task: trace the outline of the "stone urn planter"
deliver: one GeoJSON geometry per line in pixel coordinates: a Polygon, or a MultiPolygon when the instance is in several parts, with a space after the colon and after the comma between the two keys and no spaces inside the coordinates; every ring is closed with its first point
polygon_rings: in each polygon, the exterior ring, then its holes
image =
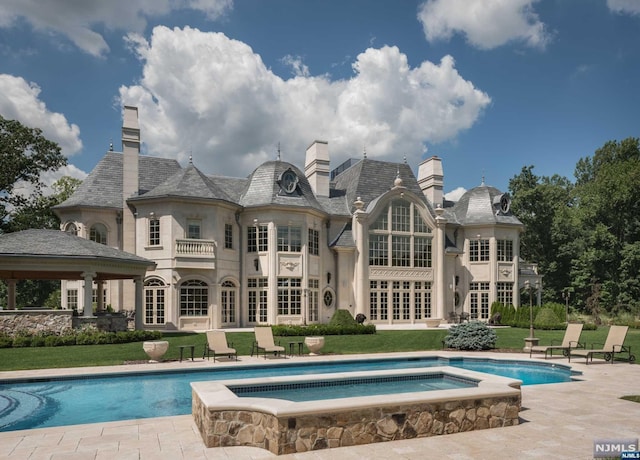
{"type": "Polygon", "coordinates": [[[169,341],[144,341],[143,344],[143,348],[146,353],[149,357],[151,362],[158,362],[166,352],[169,346],[169,341]]]}
{"type": "Polygon", "coordinates": [[[442,319],[438,318],[429,318],[425,320],[427,328],[438,328],[440,325],[442,321],[442,319]]]}
{"type": "Polygon", "coordinates": [[[324,345],[325,343],[325,338],[321,336],[309,336],[311,337],[306,337],[304,342],[310,352],[310,355],[317,355],[324,345]]]}

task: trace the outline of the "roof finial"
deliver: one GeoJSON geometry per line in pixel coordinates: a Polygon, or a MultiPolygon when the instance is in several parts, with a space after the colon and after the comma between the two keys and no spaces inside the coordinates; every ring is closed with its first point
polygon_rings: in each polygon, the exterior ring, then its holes
{"type": "Polygon", "coordinates": [[[190,148],[189,160],[189,164],[191,165],[193,164],[193,160],[192,151],[190,148]]]}
{"type": "Polygon", "coordinates": [[[405,154],[403,158],[404,160],[404,164],[407,164],[407,157],[405,154]]]}
{"type": "Polygon", "coordinates": [[[367,144],[363,144],[363,158],[365,159],[367,158],[366,145],[367,144]]]}
{"type": "Polygon", "coordinates": [[[485,184],[485,180],[484,169],[483,172],[481,182],[481,186],[484,186],[485,184]]]}
{"type": "Polygon", "coordinates": [[[109,149],[110,152],[114,151],[113,142],[112,138],[110,138],[109,149]]]}
{"type": "Polygon", "coordinates": [[[277,161],[281,161],[281,151],[280,142],[278,142],[277,149],[277,161]]]}

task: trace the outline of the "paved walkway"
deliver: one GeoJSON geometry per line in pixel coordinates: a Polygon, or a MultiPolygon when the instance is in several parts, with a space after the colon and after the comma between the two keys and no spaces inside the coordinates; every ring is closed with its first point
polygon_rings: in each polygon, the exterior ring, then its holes
{"type": "MultiPolygon", "coordinates": [[[[521,424],[517,426],[424,438],[310,452],[291,455],[276,456],[265,450],[246,447],[208,448],[204,446],[190,415],[7,432],[0,432],[0,459],[84,459],[190,459],[282,459],[318,460],[351,459],[451,459],[455,460],[478,459],[592,459],[594,439],[638,439],[640,435],[640,404],[619,399],[621,395],[640,394],[640,366],[623,363],[610,364],[596,360],[593,364],[571,363],[574,369],[583,372],[580,382],[526,386],[522,388],[521,424]]],[[[9,372],[0,372],[0,378],[52,375],[67,375],[76,373],[105,372],[106,368],[71,369],[9,372]]],[[[213,362],[200,360],[195,362],[109,367],[108,371],[139,370],[146,367],[163,368],[214,366],[213,362]]],[[[529,359],[527,354],[487,353],[472,353],[473,357],[486,356],[501,358],[529,359]]],[[[242,356],[239,365],[265,361],[242,356]]],[[[445,355],[447,352],[424,352],[416,355],[445,355]]],[[[566,364],[566,358],[553,358],[555,362],[566,364]]],[[[319,359],[315,357],[296,357],[292,360],[319,359]]]]}

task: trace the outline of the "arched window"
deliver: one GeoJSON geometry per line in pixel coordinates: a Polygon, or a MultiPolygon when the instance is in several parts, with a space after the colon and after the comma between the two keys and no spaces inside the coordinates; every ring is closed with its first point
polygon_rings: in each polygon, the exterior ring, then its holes
{"type": "Polygon", "coordinates": [[[369,231],[369,266],[378,266],[409,267],[428,268],[432,267],[432,234],[431,230],[419,213],[415,204],[403,199],[396,199],[384,208],[372,224],[369,231]]]}
{"type": "Polygon", "coordinates": [[[155,324],[165,324],[165,293],[167,287],[163,280],[156,278],[150,278],[144,282],[145,304],[145,312],[144,323],[148,325],[155,324]]]}
{"type": "Polygon", "coordinates": [[[197,280],[189,280],[182,283],[179,290],[180,302],[180,316],[206,316],[208,313],[208,305],[209,307],[208,294],[209,291],[207,283],[197,280]]]}
{"type": "Polygon", "coordinates": [[[237,286],[231,281],[224,281],[221,285],[221,320],[223,324],[227,325],[236,323],[237,299],[237,286]]]}
{"type": "Polygon", "coordinates": [[[102,224],[94,224],[90,229],[89,239],[100,244],[107,245],[107,231],[106,227],[102,224]]]}
{"type": "Polygon", "coordinates": [[[68,234],[76,235],[77,237],[78,231],[77,226],[72,222],[70,223],[68,223],[65,227],[65,232],[70,233],[68,234]]]}

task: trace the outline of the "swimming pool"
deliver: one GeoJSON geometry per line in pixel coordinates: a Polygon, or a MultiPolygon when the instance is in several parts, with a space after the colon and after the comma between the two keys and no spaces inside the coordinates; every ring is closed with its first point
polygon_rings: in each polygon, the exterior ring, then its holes
{"type": "Polygon", "coordinates": [[[415,357],[403,358],[348,359],[328,362],[290,362],[273,365],[229,366],[186,371],[143,372],[114,375],[95,375],[77,378],[48,378],[28,380],[0,380],[0,431],[5,431],[144,418],[190,414],[192,401],[190,382],[276,376],[428,367],[439,366],[451,366],[520,379],[524,385],[565,382],[571,381],[571,367],[549,363],[478,358],[415,357]]]}

